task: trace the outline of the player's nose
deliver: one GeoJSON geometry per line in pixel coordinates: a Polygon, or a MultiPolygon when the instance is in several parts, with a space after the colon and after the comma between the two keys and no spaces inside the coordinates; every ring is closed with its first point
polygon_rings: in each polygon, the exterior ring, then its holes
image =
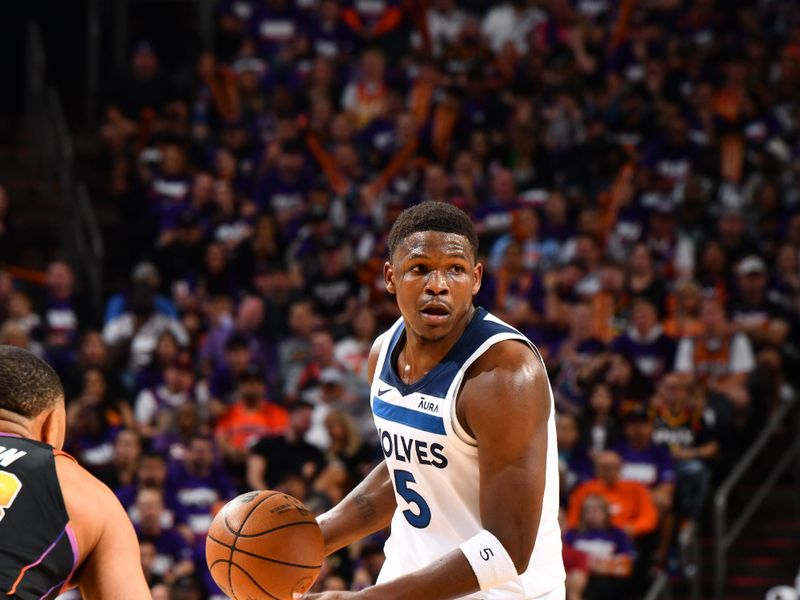
{"type": "Polygon", "coordinates": [[[447,294],[449,290],[446,274],[438,270],[431,270],[426,280],[426,293],[433,295],[438,295],[447,294]]]}

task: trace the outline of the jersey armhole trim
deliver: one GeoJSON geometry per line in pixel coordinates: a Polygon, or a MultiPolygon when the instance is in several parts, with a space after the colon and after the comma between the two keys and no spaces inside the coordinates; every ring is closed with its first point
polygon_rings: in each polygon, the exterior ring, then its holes
{"type": "Polygon", "coordinates": [[[500,342],[512,340],[521,342],[530,348],[544,368],[544,363],[541,355],[532,343],[521,333],[514,331],[507,331],[498,333],[484,341],[463,364],[454,380],[448,393],[453,399],[450,406],[449,428],[453,431],[454,439],[461,443],[463,449],[472,454],[477,454],[478,447],[477,440],[467,432],[458,419],[457,411],[458,398],[465,374],[471,365],[492,346],[500,342]]]}
{"type": "Polygon", "coordinates": [[[69,574],[61,587],[59,594],[63,594],[70,589],[77,586],[77,582],[72,582],[79,564],[80,555],[78,541],[71,523],[69,521],[66,526],[66,533],[70,542],[73,555],[73,565],[69,574]]]}

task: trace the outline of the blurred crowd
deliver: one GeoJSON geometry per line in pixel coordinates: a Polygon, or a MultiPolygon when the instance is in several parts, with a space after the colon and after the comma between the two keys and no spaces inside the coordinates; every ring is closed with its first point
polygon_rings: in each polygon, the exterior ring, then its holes
{"type": "MultiPolygon", "coordinates": [[[[68,401],[69,451],[117,492],[139,532],[144,567],[155,598],[222,598],[204,568],[204,534],[217,507],[244,489],[284,489],[320,513],[339,501],[382,457],[371,420],[366,360],[373,339],[400,315],[382,279],[388,229],[403,208],[427,200],[454,203],[473,216],[486,273],[477,301],[535,341],[546,360],[555,394],[569,600],[637,597],[658,568],[679,576],[676,537],[685,528],[705,523],[708,494],[775,408],[792,396],[799,368],[800,268],[800,5],[782,0],[516,0],[504,3],[444,0],[220,0],[214,51],[201,53],[192,69],[167,72],[150,42],[136,44],[128,71],[109,89],[101,132],[108,197],[124,225],[114,234],[112,272],[126,274],[100,316],[89,311],[68,263],[50,263],[43,288],[27,288],[0,270],[0,341],[27,347],[48,359],[63,377],[68,401]]],[[[381,565],[383,536],[377,535],[328,559],[315,589],[360,589],[373,583],[381,565]]]]}

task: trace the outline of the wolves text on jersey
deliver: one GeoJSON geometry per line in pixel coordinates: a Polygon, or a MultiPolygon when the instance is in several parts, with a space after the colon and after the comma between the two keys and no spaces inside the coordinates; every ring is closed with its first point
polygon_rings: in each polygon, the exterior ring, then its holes
{"type": "Polygon", "coordinates": [[[427,441],[409,438],[398,434],[379,429],[379,433],[382,451],[386,458],[394,458],[398,461],[410,463],[414,461],[421,465],[428,465],[443,469],[447,467],[448,461],[443,452],[445,447],[439,443],[428,443],[427,441]]]}

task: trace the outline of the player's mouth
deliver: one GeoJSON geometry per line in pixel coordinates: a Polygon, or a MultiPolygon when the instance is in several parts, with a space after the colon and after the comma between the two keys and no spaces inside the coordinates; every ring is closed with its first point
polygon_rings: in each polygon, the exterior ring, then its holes
{"type": "Polygon", "coordinates": [[[420,311],[421,314],[424,321],[431,324],[438,324],[448,319],[450,315],[450,311],[448,307],[442,304],[437,303],[433,303],[424,306],[420,311]]]}

